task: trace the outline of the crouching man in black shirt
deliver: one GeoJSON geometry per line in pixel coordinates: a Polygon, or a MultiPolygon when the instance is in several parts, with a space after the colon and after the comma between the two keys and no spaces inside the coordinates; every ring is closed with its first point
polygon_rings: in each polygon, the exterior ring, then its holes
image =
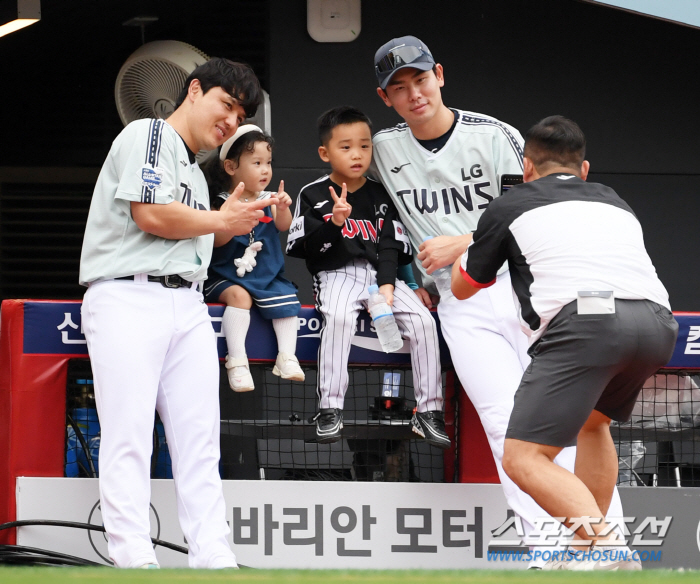
{"type": "Polygon", "coordinates": [[[579,570],[641,570],[641,563],[623,542],[616,540],[605,519],[619,471],[616,450],[609,430],[610,420],[627,421],[645,380],[670,360],[679,328],[670,311],[668,296],[644,247],[642,229],[632,210],[610,187],[585,182],[590,166],[585,157],[585,138],[577,124],[560,116],[551,116],[531,128],[525,136],[523,184],[512,188],[507,194],[493,201],[480,219],[472,243],[452,271],[452,292],[462,300],[493,284],[499,267],[507,260],[513,288],[520,304],[521,327],[530,339],[530,362],[516,394],[505,442],[503,468],[513,480],[553,517],[558,517],[584,541],[574,541],[580,552],[573,549],[547,564],[545,568],[579,570]],[[564,447],[577,444],[575,475],[552,461],[564,447]]]}

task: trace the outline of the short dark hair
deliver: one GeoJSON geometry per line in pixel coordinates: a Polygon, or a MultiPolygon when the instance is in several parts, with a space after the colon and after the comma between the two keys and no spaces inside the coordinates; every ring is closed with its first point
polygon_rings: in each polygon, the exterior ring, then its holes
{"type": "Polygon", "coordinates": [[[199,80],[203,93],[207,93],[211,88],[220,87],[235,99],[243,108],[248,118],[254,116],[263,98],[262,88],[257,77],[250,66],[244,63],[232,61],[228,59],[215,57],[197,67],[188,77],[175,104],[176,110],[184,101],[191,83],[195,79],[199,80]]]}
{"type": "Polygon", "coordinates": [[[328,144],[332,136],[332,132],[334,128],[340,125],[349,124],[360,122],[367,124],[371,133],[372,127],[372,123],[368,116],[358,109],[351,106],[340,106],[331,109],[323,113],[318,119],[317,124],[320,144],[324,146],[328,144]]]}
{"type": "MultiPolygon", "coordinates": [[[[203,169],[209,188],[210,201],[212,209],[218,209],[224,201],[218,196],[223,192],[229,192],[232,185],[232,177],[224,170],[224,162],[219,160],[218,155],[212,158],[206,164],[203,169]]],[[[256,143],[263,142],[268,143],[268,150],[272,151],[274,144],[274,140],[269,134],[255,130],[253,130],[244,134],[232,144],[226,156],[226,160],[232,160],[239,164],[241,155],[245,152],[254,152],[256,143]]]]}
{"type": "Polygon", "coordinates": [[[586,144],[585,136],[580,128],[575,122],[560,115],[555,115],[543,119],[528,130],[525,136],[524,156],[530,159],[538,170],[542,165],[553,164],[578,169],[580,168],[585,158],[586,144]]]}

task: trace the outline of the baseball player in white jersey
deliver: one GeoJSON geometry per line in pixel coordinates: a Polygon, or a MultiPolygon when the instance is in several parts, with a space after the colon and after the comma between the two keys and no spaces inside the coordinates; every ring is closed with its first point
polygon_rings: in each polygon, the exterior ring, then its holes
{"type": "MultiPolygon", "coordinates": [[[[500,269],[497,281],[486,293],[464,301],[456,300],[450,290],[451,266],[467,248],[482,212],[500,193],[500,179],[505,174],[522,174],[523,139],[516,129],[490,116],[449,108],[443,104],[440,89],[444,84],[443,68],[435,60],[425,44],[415,37],[407,36],[390,40],[375,53],[375,71],[379,84],[376,92],[388,107],[392,107],[406,122],[377,133],[373,138],[374,152],[373,168],[394,200],[413,245],[419,249],[418,259],[425,286],[435,285],[441,298],[438,307],[442,332],[452,354],[452,360],[460,380],[479,415],[490,444],[508,504],[522,519],[526,532],[532,530],[536,518],[548,515],[504,473],[501,463],[505,435],[516,389],[529,362],[527,337],[521,332],[506,264],[500,269]]],[[[566,448],[557,457],[557,463],[573,471],[575,448],[566,448]]],[[[616,489],[609,516],[622,516],[621,505],[616,489]]],[[[432,299],[424,288],[416,291],[429,307],[432,299]]]]}
{"type": "Polygon", "coordinates": [[[168,121],[147,119],[130,123],[115,140],[97,181],[86,226],[80,265],[80,283],[88,287],[82,306],[82,322],[91,359],[101,431],[100,462],[100,500],[110,556],[118,568],[159,567],[149,535],[150,465],[155,410],[163,422],[173,465],[179,521],[189,547],[189,566],[197,568],[234,568],[238,566],[227,540],[229,532],[219,470],[219,370],[214,332],[200,290],[212,254],[214,231],[237,235],[249,232],[263,215],[262,209],[277,199],[245,204],[237,202],[243,189],[239,187],[217,213],[209,211],[208,187],[195,159],[196,151],[215,149],[231,136],[245,117],[254,114],[261,97],[260,85],[250,67],[222,59],[213,59],[192,72],[168,121]]]}

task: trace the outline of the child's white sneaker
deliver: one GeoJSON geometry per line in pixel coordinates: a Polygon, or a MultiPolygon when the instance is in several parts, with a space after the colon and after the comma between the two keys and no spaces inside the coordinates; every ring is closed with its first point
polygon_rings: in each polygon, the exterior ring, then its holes
{"type": "Polygon", "coordinates": [[[249,370],[249,366],[247,358],[234,358],[227,356],[225,365],[227,369],[228,378],[231,389],[236,392],[245,392],[254,390],[254,383],[249,370]]]}
{"type": "Polygon", "coordinates": [[[272,371],[273,374],[279,376],[283,379],[287,379],[295,381],[299,381],[303,382],[305,379],[305,375],[299,364],[298,360],[295,355],[279,352],[275,364],[272,371]]]}

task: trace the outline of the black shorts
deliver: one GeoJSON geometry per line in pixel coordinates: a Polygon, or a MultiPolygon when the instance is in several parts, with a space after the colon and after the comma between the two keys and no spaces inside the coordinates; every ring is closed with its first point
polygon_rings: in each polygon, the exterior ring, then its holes
{"type": "Polygon", "coordinates": [[[615,299],[616,314],[578,315],[576,301],[565,306],[550,323],[542,337],[530,349],[532,361],[524,374],[515,397],[506,437],[541,444],[562,447],[574,445],[578,434],[594,409],[616,421],[627,421],[644,382],[671,359],[679,327],[669,310],[651,301],[615,299]]]}

